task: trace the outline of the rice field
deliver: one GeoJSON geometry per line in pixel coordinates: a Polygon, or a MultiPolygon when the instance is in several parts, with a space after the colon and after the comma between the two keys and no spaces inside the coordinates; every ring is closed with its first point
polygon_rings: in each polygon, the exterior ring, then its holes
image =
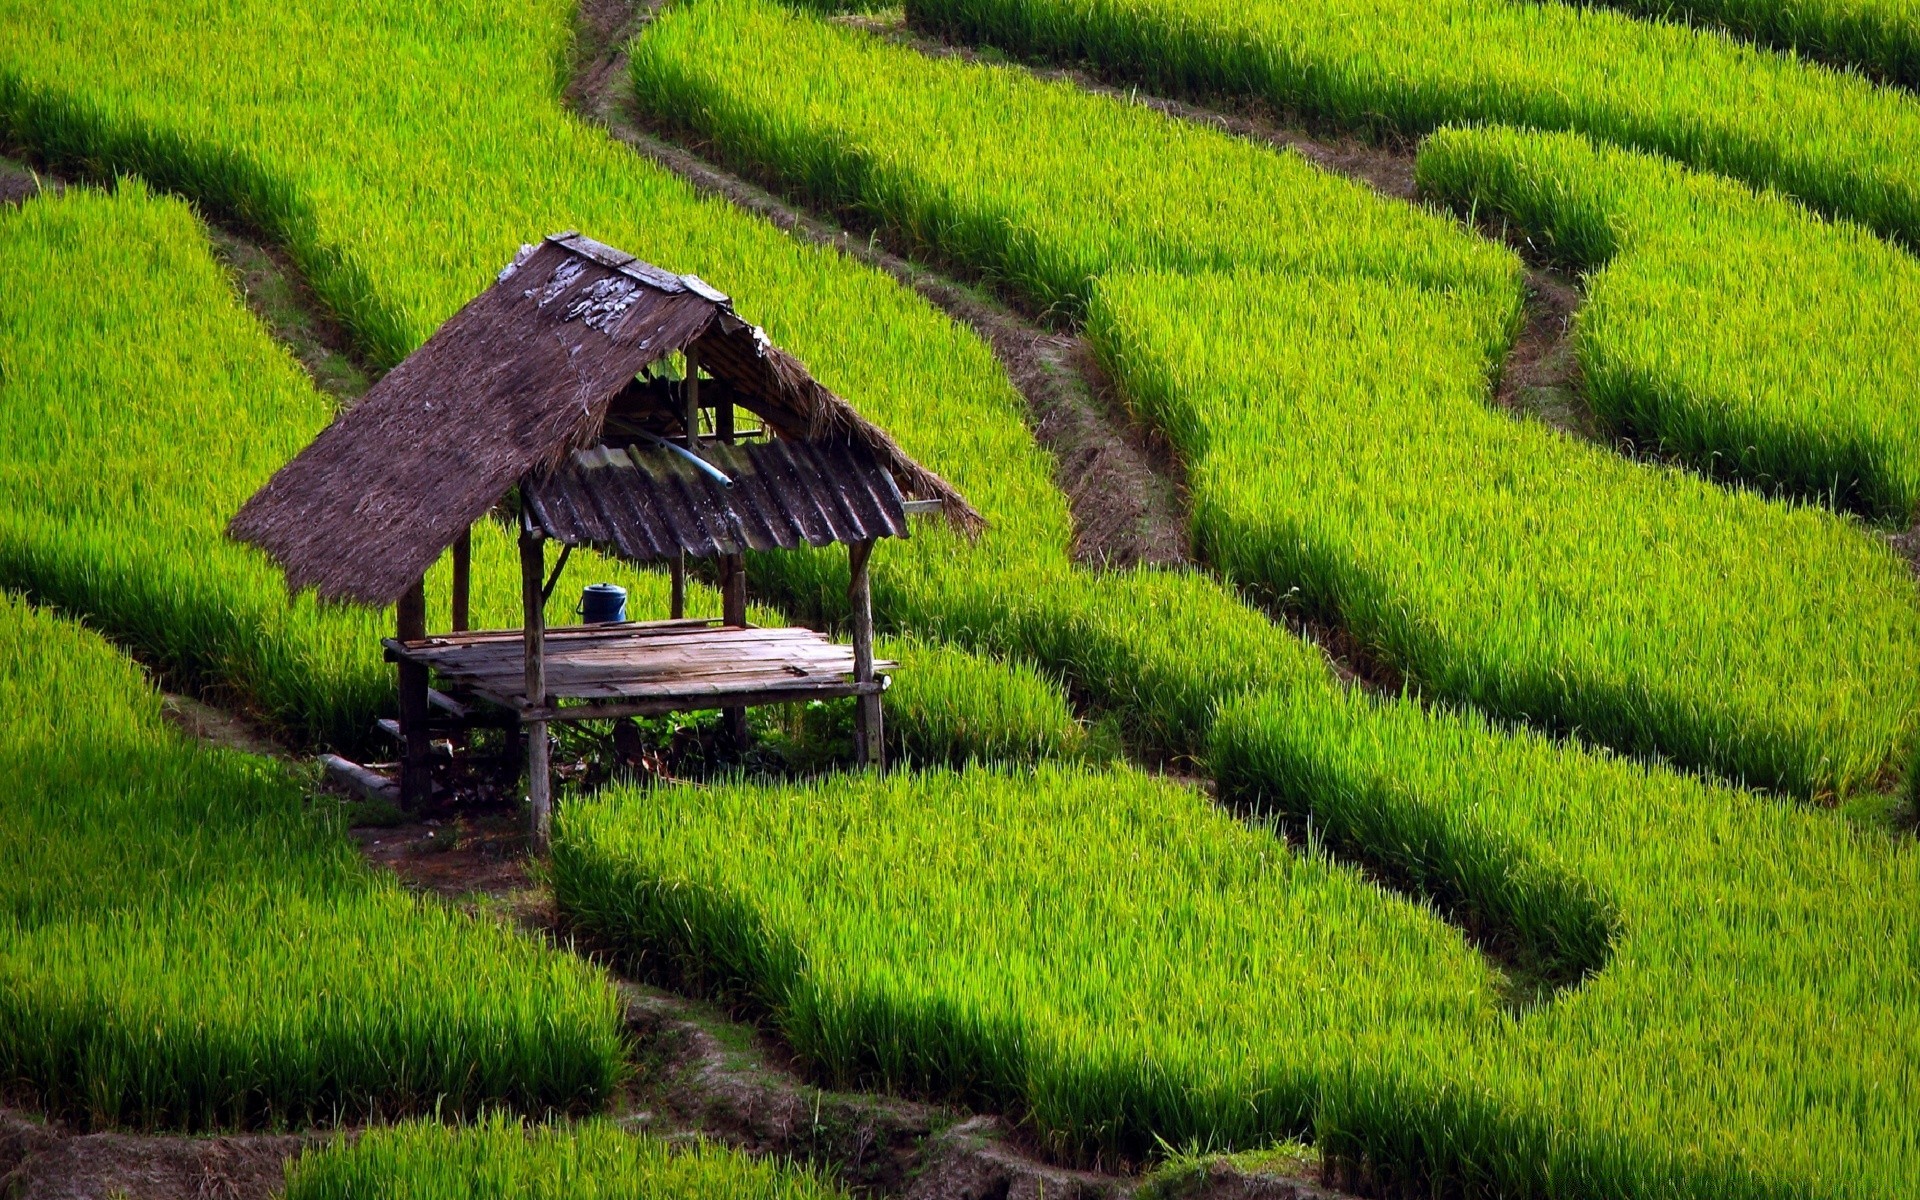
{"type": "MultiPolygon", "coordinates": [[[[977,547],[932,528],[875,555],[875,613],[899,630],[1000,658],[1023,658],[1063,680],[1074,695],[1117,716],[1132,744],[1156,753],[1198,754],[1218,698],[1249,687],[1324,679],[1322,658],[1208,579],[1146,571],[1092,577],[1071,567],[1068,510],[1022,418],[1022,402],[983,343],[891,280],[827,252],[803,249],[770,227],[696,196],[689,186],[567,115],[553,98],[553,77],[526,65],[559,60],[567,43],[566,0],[498,12],[487,5],[390,3],[384,6],[212,5],[189,23],[170,4],[132,2],[113,7],[0,6],[0,22],[29,36],[0,45],[0,129],[51,161],[89,173],[131,172],[274,234],[376,362],[394,363],[489,280],[531,231],[578,228],[665,266],[723,280],[743,312],[963,492],[991,523],[977,547]],[[304,59],[298,74],[250,49],[260,39],[358,48],[304,59]],[[359,97],[353,113],[342,112],[340,95],[359,97]]],[[[823,553],[751,558],[750,587],[797,619],[831,622],[844,616],[845,557],[823,553]]],[[[635,611],[658,611],[665,585],[636,580],[635,611]]],[[[476,575],[476,600],[496,591],[476,575]]]]}
{"type": "Polygon", "coordinates": [[[1904,526],[1920,511],[1920,429],[1911,402],[1920,356],[1911,332],[1920,320],[1920,262],[1855,224],[1823,220],[1785,198],[1569,134],[1539,134],[1494,127],[1444,130],[1422,144],[1417,172],[1424,193],[1488,220],[1502,220],[1585,276],[1575,344],[1590,405],[1615,431],[1709,475],[1904,526]]]}
{"type": "Polygon", "coordinates": [[[598,971],[484,921],[421,902],[363,867],[350,843],[308,804],[301,781],[280,764],[194,746],[162,721],[158,698],[140,672],[98,636],[8,595],[0,598],[0,767],[9,783],[0,836],[0,1070],[14,1095],[82,1126],[191,1129],[300,1125],[422,1112],[467,1113],[504,1105],[535,1113],[598,1108],[625,1071],[625,1050],[616,997],[598,971]]]}
{"type": "Polygon", "coordinates": [[[1040,310],[1091,314],[1087,332],[1136,411],[1168,436],[1188,466],[1196,550],[1229,578],[1344,627],[1387,665],[1433,696],[1799,795],[1849,791],[1873,780],[1909,738],[1920,625],[1906,571],[1889,552],[1833,516],[1726,492],[1683,474],[1643,467],[1491,410],[1486,399],[1517,310],[1517,260],[1453,225],[1284,155],[1011,70],[940,60],[756,0],[705,0],[678,6],[633,46],[635,89],[650,112],[682,122],[731,160],[754,164],[817,203],[870,216],[901,239],[996,282],[1040,310]]]}
{"type": "MultiPolygon", "coordinates": [[[[1907,92],[1668,20],[1642,20],[1601,6],[1510,0],[1371,0],[1340,6],[1259,0],[907,0],[906,15],[912,24],[964,41],[987,43],[1018,56],[1091,65],[1159,92],[1256,98],[1276,109],[1344,129],[1421,135],[1449,124],[1492,123],[1577,132],[1779,191],[1912,245],[1920,243],[1920,168],[1910,150],[1920,139],[1920,101],[1907,92]]],[[[1816,21],[1831,5],[1777,6],[1816,21]]]]}
{"type": "MultiPolygon", "coordinates": [[[[392,629],[392,616],[289,596],[276,566],[221,534],[226,518],[331,419],[332,407],[239,303],[208,251],[204,231],[185,206],[126,180],[113,195],[82,191],[0,213],[0,356],[9,370],[0,433],[10,452],[0,460],[0,583],[78,615],[135,650],[172,685],[247,711],[301,744],[348,748],[366,743],[374,718],[393,709],[391,671],[380,657],[379,638],[392,629]]],[[[911,677],[887,702],[901,749],[939,762],[1069,751],[1084,735],[1051,680],[961,651],[908,640],[882,648],[901,656],[911,677]]],[[[475,627],[509,627],[518,621],[519,555],[511,534],[495,522],[476,526],[472,571],[475,627]]],[[[628,588],[633,612],[666,616],[668,580],[588,553],[569,567],[572,581],[611,579],[628,588]]],[[[552,624],[573,622],[572,596],[557,588],[547,608],[552,624]]],[[[695,584],[689,612],[719,612],[717,593],[695,584]]],[[[430,598],[446,603],[445,563],[429,581],[430,598]]]]}
{"type": "Polygon", "coordinates": [[[607,794],[565,811],[554,855],[555,892],[582,921],[629,946],[634,969],[754,1005],[827,1078],[1013,1108],[1064,1150],[1136,1153],[1192,1140],[1225,1150],[1297,1136],[1443,1194],[1740,1196],[1912,1194],[1909,1090],[1919,997],[1904,953],[1877,949],[1909,942],[1920,856],[1821,814],[1451,718],[1346,693],[1301,690],[1237,704],[1217,726],[1216,769],[1228,799],[1315,829],[1447,897],[1455,914],[1521,930],[1548,969],[1573,967],[1576,989],[1520,1005],[1435,911],[1392,899],[1307,841],[1302,849],[1226,816],[1195,791],[1123,770],[847,778],[794,788],[714,788],[607,794]]]}
{"type": "Polygon", "coordinates": [[[531,1127],[495,1116],[459,1128],[421,1121],[373,1130],[353,1142],[342,1141],[305,1154],[289,1166],[285,1200],[629,1200],[833,1200],[846,1194],[803,1168],[768,1163],[702,1143],[676,1145],[622,1131],[608,1122],[590,1122],[569,1128],[531,1127]]]}
{"type": "Polygon", "coordinates": [[[1844,68],[1854,68],[1873,78],[1912,87],[1920,83],[1920,9],[1910,0],[1822,0],[1813,4],[1785,3],[1780,0],[1695,0],[1679,5],[1656,4],[1648,0],[1609,0],[1609,6],[1650,19],[1663,19],[1721,29],[1760,44],[1844,68]]]}
{"type": "Polygon", "coordinates": [[[1453,300],[1373,282],[1243,273],[1228,276],[1116,275],[1103,280],[1088,332],[1135,405],[1171,433],[1189,464],[1196,548],[1229,577],[1335,620],[1428,695],[1543,728],[1803,795],[1868,786],[1910,735],[1920,643],[1909,570],[1887,547],[1829,513],[1720,489],[1683,471],[1634,463],[1488,405],[1473,319],[1453,300]]]}
{"type": "MultiPolygon", "coordinates": [[[[880,554],[875,602],[909,665],[893,697],[910,767],[888,775],[599,792],[562,803],[551,881],[571,917],[619,943],[632,970],[757,1012],[822,1079],[1003,1109],[1063,1157],[1256,1147],[1298,1136],[1372,1178],[1435,1196],[1912,1196],[1916,1161],[1915,849],[1884,826],[1582,747],[1580,739],[1657,749],[1816,795],[1889,784],[1911,732],[1911,596],[1892,555],[1842,518],[1623,461],[1485,410],[1487,384],[1520,315],[1519,260],[1440,213],[1385,203],[1293,160],[1000,73],[925,64],[762,6],[684,2],[639,35],[636,82],[681,87],[659,67],[696,22],[743,14],[821,53],[814,84],[858,62],[841,91],[785,92],[779,120],[746,107],[676,112],[742,163],[976,275],[1049,322],[1087,325],[1188,460],[1195,529],[1219,573],[1075,568],[1067,508],[1006,375],[983,343],[891,280],[709,199],[570,116],[556,99],[571,34],[564,1],[0,4],[0,134],[42,159],[119,187],[0,213],[0,485],[23,516],[0,525],[0,580],[107,632],[176,684],[264,713],[313,742],[352,736],[385,697],[368,649],[385,616],[291,604],[265,566],[217,539],[225,513],[329,415],[229,293],[178,194],[279,241],[376,364],[399,360],[533,235],[568,226],[709,280],[989,515],[978,545],[932,530],[880,554]],[[1331,608],[1446,677],[1457,708],[1341,687],[1320,652],[1249,603],[1331,608]],[[1533,619],[1491,628],[1445,581],[1465,579],[1499,597],[1522,569],[1537,583],[1533,619]],[[1220,796],[1118,763],[1089,719],[1120,731],[1123,750],[1210,776],[1220,796]],[[1579,657],[1536,649],[1553,626],[1603,631],[1579,657]],[[1032,154],[1006,132],[1020,121],[1054,136],[1032,154]],[[880,137],[933,111],[935,136],[880,137]]],[[[0,1047],[45,1108],[96,1125],[210,1128],[439,1113],[304,1156],[289,1196],[831,1195],[819,1176],[646,1141],[602,1124],[516,1123],[599,1106],[624,1059],[607,989],[578,963],[374,882],[280,768],[179,743],[124,657],[53,617],[21,606],[0,637],[34,695],[122,680],[131,716],[84,730],[0,729],[0,756],[43,790],[0,828],[8,862],[0,1047]]],[[[1503,114],[1685,157],[1904,234],[1906,97],[1713,37],[1610,13],[1464,3],[1357,28],[1381,57],[1314,116],[1412,130],[1451,122],[1474,86],[1503,114]],[[1616,64],[1679,83],[1620,100],[1596,71],[1616,64]],[[1698,114],[1764,83],[1772,116],[1698,114]]],[[[1830,294],[1897,254],[1754,197],[1570,142],[1468,131],[1436,140],[1424,171],[1458,160],[1456,200],[1586,251],[1596,299],[1678,213],[1808,259],[1830,294]],[[1567,164],[1588,192],[1542,191],[1531,166],[1567,164]]],[[[1074,15],[1055,31],[1148,30],[1183,86],[1269,95],[1232,40],[1277,9],[969,0],[975,14],[1074,15]]],[[[845,559],[821,554],[756,558],[752,585],[791,616],[840,619],[845,559]]],[[[1623,285],[1610,327],[1584,316],[1580,352],[1603,364],[1652,320],[1623,285]]],[[[1728,404],[1695,419],[1678,393],[1642,415],[1737,439],[1728,404]]],[[[1318,6],[1293,7],[1324,60],[1353,45],[1318,6]]],[[[1859,426],[1897,441],[1892,367],[1859,426]]],[[[1830,361],[1861,371],[1872,326],[1830,361]]],[[[1745,380],[1795,370],[1792,357],[1756,360],[1745,380]]],[[[631,576],[643,612],[665,589],[631,576]]],[[[1646,277],[1688,260],[1661,248],[1646,277]]]]}

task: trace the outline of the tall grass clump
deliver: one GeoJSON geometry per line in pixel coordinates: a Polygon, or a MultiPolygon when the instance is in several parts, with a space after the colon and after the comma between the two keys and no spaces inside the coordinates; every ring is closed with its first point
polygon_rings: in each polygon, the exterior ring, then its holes
{"type": "Polygon", "coordinates": [[[1127,770],[1089,772],[1045,766],[1030,774],[986,769],[833,778],[794,788],[686,787],[604,795],[565,812],[551,867],[557,898],[577,920],[628,948],[638,971],[755,1005],[825,1078],[1024,1109],[1040,1131],[1066,1149],[1150,1150],[1155,1136],[1244,1145],[1311,1128],[1322,1088],[1431,1069],[1426,1053],[1492,1027],[1499,1007],[1483,960],[1431,912],[1376,890],[1358,875],[1232,820],[1197,791],[1127,770]]]}
{"type": "Polygon", "coordinates": [[[191,745],[162,720],[157,697],[134,667],[98,637],[9,596],[0,601],[0,770],[10,782],[0,833],[0,1069],[15,1097],[82,1125],[189,1129],[298,1125],[420,1112],[463,1113],[503,1105],[534,1113],[598,1108],[624,1069],[618,1000],[596,971],[487,921],[456,914],[371,875],[344,837],[308,809],[297,784],[279,764],[191,745]]]}
{"type": "Polygon", "coordinates": [[[1192,472],[1196,548],[1234,580],[1347,626],[1367,648],[1429,692],[1513,718],[1806,795],[1865,785],[1902,749],[1920,692],[1906,663],[1920,665],[1920,613],[1894,556],[1832,517],[1726,493],[1680,474],[1645,468],[1490,409],[1485,397],[1516,312],[1516,260],[1454,227],[1281,154],[1006,69],[939,60],[753,0],[711,0],[674,9],[633,46],[634,73],[643,104],[823,201],[865,213],[1042,305],[1083,311],[1094,292],[1090,336],[1134,404],[1173,440],[1192,472]]]}
{"type": "Polygon", "coordinates": [[[1618,433],[1637,438],[1709,474],[1825,502],[1904,526],[1920,511],[1920,417],[1911,401],[1920,380],[1920,263],[1851,222],[1823,220],[1788,200],[1649,156],[1596,145],[1582,136],[1478,128],[1443,130],[1423,144],[1417,170],[1423,192],[1488,218],[1503,218],[1585,275],[1586,302],[1576,318],[1575,345],[1592,408],[1618,433]]]}
{"type": "Polygon", "coordinates": [[[606,1200],[832,1200],[845,1194],[803,1167],[760,1161],[710,1143],[672,1144],[597,1121],[565,1126],[531,1127],[494,1115],[469,1125],[414,1122],[372,1129],[352,1141],[342,1140],[301,1155],[287,1166],[286,1200],[606,1200]]]}
{"type": "Polygon", "coordinates": [[[1451,123],[1484,121],[1579,132],[1782,191],[1911,244],[1920,244],[1920,161],[1910,151],[1920,140],[1920,99],[1849,74],[1737,43],[1721,34],[1586,6],[1509,0],[1371,0],[1349,5],[1263,0],[908,0],[911,23],[959,39],[991,43],[1015,54],[1076,62],[1171,93],[1255,97],[1284,111],[1347,128],[1418,135],[1451,123]]]}

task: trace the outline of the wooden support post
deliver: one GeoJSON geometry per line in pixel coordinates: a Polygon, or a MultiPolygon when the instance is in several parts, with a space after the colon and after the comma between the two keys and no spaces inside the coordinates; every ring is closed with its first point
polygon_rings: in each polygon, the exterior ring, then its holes
{"type": "MultiPolygon", "coordinates": [[[[401,805],[406,811],[417,812],[427,806],[432,798],[431,761],[431,739],[429,729],[429,670],[424,664],[403,662],[398,665],[399,714],[402,738],[401,805]]],[[[411,586],[396,605],[396,637],[403,641],[414,641],[426,637],[426,608],[423,578],[411,586]]]]}
{"type": "MultiPolygon", "coordinates": [[[[523,585],[523,649],[525,668],[525,696],[528,707],[544,707],[547,703],[544,661],[545,628],[543,591],[545,563],[543,537],[523,514],[520,535],[520,550],[523,585]]],[[[529,786],[530,838],[534,853],[546,853],[551,830],[551,777],[547,726],[544,720],[526,723],[527,750],[525,758],[529,786]]]]}
{"type": "Polygon", "coordinates": [[[699,443],[699,390],[698,359],[695,349],[689,345],[684,352],[686,372],[683,388],[685,405],[686,443],[689,450],[697,452],[699,443]]]}
{"type": "Polygon", "coordinates": [[[687,564],[685,551],[677,551],[670,567],[670,615],[672,619],[681,619],[685,617],[687,584],[687,564]]]}
{"type": "Polygon", "coordinates": [[[734,408],[731,403],[723,400],[715,404],[714,431],[717,440],[730,444],[735,441],[734,408]]]}
{"type": "MultiPolygon", "coordinates": [[[[746,573],[743,553],[722,555],[719,561],[722,580],[723,620],[726,625],[746,626],[746,573]]],[[[724,723],[733,746],[744,751],[748,743],[748,729],[746,709],[742,707],[724,709],[724,723]]]]}
{"type": "MultiPolygon", "coordinates": [[[[869,564],[875,541],[870,539],[850,544],[850,576],[849,595],[855,663],[854,678],[857,683],[874,682],[873,629],[869,564]]],[[[858,763],[884,769],[884,732],[881,695],[877,693],[856,698],[855,729],[855,756],[858,763]]]]}
{"type": "Polygon", "coordinates": [[[470,627],[471,533],[471,528],[463,532],[452,547],[451,612],[451,629],[456,632],[467,631],[470,627]]]}

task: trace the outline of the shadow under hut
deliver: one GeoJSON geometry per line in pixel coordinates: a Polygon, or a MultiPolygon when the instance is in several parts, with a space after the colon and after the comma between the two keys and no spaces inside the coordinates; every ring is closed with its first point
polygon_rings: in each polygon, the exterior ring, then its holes
{"type": "Polygon", "coordinates": [[[433,796],[432,741],[436,731],[503,720],[524,730],[534,844],[545,846],[551,814],[548,724],[719,708],[742,740],[747,706],[856,696],[856,760],[882,762],[881,695],[893,664],[874,661],[868,564],[877,538],[907,536],[910,514],[936,514],[970,535],[983,523],[964,498],[735,313],[728,297],[691,275],[675,275],[571,231],[532,246],[258,491],[229,523],[230,536],[263,549],[284,568],[291,589],[313,588],[324,599],[396,607],[396,635],[384,643],[399,678],[400,801],[415,810],[433,796]],[[747,624],[745,553],[832,545],[849,546],[851,646],[807,628],[757,628],[747,624]],[[672,575],[672,617],[663,621],[604,620],[548,629],[545,604],[573,547],[586,545],[640,564],[666,564],[672,575]],[[510,519],[519,531],[523,628],[479,631],[468,628],[472,526],[483,519],[510,519]],[[688,560],[711,559],[724,601],[719,620],[684,616],[688,560]],[[428,568],[452,550],[449,630],[429,635],[424,579],[428,568]],[[549,569],[548,542],[561,547],[549,569]]]}

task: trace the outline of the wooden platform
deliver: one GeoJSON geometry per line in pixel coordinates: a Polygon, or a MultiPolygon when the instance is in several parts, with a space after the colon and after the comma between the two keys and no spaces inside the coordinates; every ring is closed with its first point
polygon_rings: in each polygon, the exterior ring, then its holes
{"type": "Polygon", "coordinates": [[[706,709],[731,708],[877,693],[885,689],[893,662],[875,662],[876,681],[862,685],[854,682],[854,649],[807,628],[764,628],[723,624],[714,618],[558,627],[547,630],[544,654],[548,695],[529,705],[525,694],[524,636],[520,630],[474,631],[407,641],[385,639],[388,660],[420,664],[437,673],[447,691],[465,692],[518,713],[522,722],[594,719],[706,709]]]}

